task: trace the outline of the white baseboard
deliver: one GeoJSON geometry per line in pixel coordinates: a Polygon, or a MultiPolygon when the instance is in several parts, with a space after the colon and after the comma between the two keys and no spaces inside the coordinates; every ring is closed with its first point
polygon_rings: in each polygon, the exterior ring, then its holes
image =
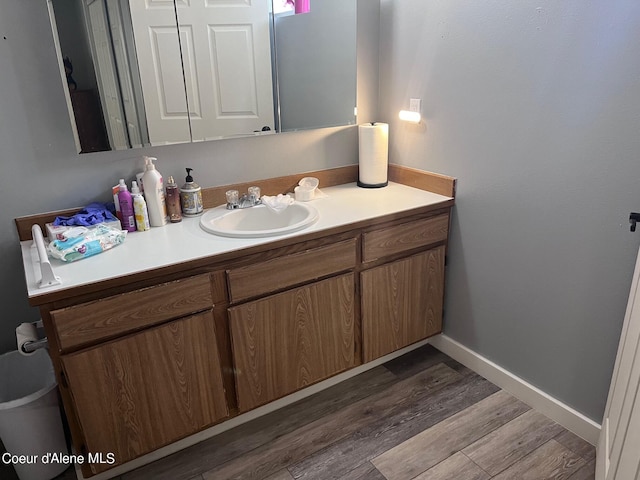
{"type": "Polygon", "coordinates": [[[442,352],[464,365],[511,394],[593,445],[597,444],[601,426],[592,420],[572,408],[498,365],[445,335],[440,335],[430,338],[429,343],[442,352]]]}

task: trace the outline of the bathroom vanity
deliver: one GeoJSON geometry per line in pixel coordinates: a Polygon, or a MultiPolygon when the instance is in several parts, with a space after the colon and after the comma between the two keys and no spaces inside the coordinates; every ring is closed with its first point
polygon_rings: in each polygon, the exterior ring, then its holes
{"type": "MultiPolygon", "coordinates": [[[[314,172],[326,197],[311,201],[319,213],[318,221],[306,229],[286,235],[255,239],[217,237],[200,229],[198,218],[184,218],[184,222],[129,235],[123,245],[99,255],[70,264],[54,263],[55,272],[62,278],[62,285],[38,289],[31,244],[23,235],[22,249],[30,303],[40,309],[76,451],[82,454],[113,453],[117,463],[87,463],[82,467],[85,478],[124,463],[340,373],[375,360],[441,331],[446,253],[451,208],[454,203],[455,179],[390,165],[390,186],[380,189],[356,188],[357,165],[330,172],[314,172]]],[[[286,184],[294,185],[301,175],[255,182],[267,194],[279,193],[286,184]]],[[[231,186],[205,190],[205,208],[220,204],[220,193],[231,186]]],[[[32,223],[46,221],[52,214],[17,219],[19,231],[32,223]]]]}

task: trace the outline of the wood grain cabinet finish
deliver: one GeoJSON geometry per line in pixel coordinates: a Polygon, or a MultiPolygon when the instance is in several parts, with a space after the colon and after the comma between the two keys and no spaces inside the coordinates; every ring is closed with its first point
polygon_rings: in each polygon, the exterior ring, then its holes
{"type": "Polygon", "coordinates": [[[244,304],[229,309],[238,402],[240,411],[246,411],[327,378],[355,366],[354,312],[355,300],[354,273],[349,273],[244,304]]]}
{"type": "MultiPolygon", "coordinates": [[[[121,464],[210,426],[229,415],[224,394],[212,310],[143,331],[99,346],[62,356],[62,362],[88,452],[113,452],[117,463],[121,464]]],[[[114,466],[106,464],[92,464],[91,469],[95,474],[114,466]]]]}
{"type": "Polygon", "coordinates": [[[448,213],[396,225],[367,232],[363,236],[363,261],[367,262],[440,242],[446,241],[448,235],[449,217],[448,213]]]}
{"type": "Polygon", "coordinates": [[[244,267],[233,269],[228,272],[229,288],[232,303],[273,292],[282,289],[354,268],[356,261],[356,238],[317,248],[268,260],[244,267]]]}
{"type": "Polygon", "coordinates": [[[363,334],[363,346],[364,362],[370,361],[440,332],[442,328],[442,317],[444,278],[444,265],[445,247],[441,246],[410,257],[361,272],[361,310],[363,334]]]}
{"type": "Polygon", "coordinates": [[[210,275],[204,274],[158,285],[62,309],[52,311],[51,316],[58,336],[59,346],[62,351],[76,348],[169,320],[208,309],[213,308],[212,286],[210,275]]]}
{"type": "MultiPolygon", "coordinates": [[[[260,254],[251,253],[213,262],[208,272],[120,294],[104,292],[104,298],[63,308],[46,309],[42,317],[50,320],[53,355],[70,421],[75,449],[80,453],[113,452],[118,466],[200,431],[229,417],[255,408],[440,332],[442,324],[445,249],[450,214],[438,212],[429,216],[418,215],[381,224],[373,224],[300,243],[281,244],[260,254]]],[[[107,464],[85,464],[82,468],[85,478],[114,467],[107,464]]]]}

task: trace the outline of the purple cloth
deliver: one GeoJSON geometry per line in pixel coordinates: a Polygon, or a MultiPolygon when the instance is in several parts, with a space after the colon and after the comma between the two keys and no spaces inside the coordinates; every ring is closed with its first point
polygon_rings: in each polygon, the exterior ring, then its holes
{"type": "Polygon", "coordinates": [[[74,215],[69,217],[61,216],[56,217],[52,225],[61,226],[89,226],[104,222],[114,221],[118,219],[109,210],[105,204],[99,203],[91,203],[74,215]]]}

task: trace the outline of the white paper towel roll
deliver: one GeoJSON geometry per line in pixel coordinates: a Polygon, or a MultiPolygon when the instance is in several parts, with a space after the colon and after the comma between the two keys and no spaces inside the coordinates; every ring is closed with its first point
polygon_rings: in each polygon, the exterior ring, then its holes
{"type": "Polygon", "coordinates": [[[17,346],[20,353],[24,355],[33,355],[36,351],[28,353],[23,350],[23,345],[28,342],[32,342],[38,340],[38,336],[36,326],[31,323],[21,323],[16,329],[17,346]]]}
{"type": "Polygon", "coordinates": [[[389,129],[388,124],[384,123],[367,124],[359,125],[359,178],[358,185],[362,187],[374,188],[386,186],[388,182],[388,135],[389,129]]]}

